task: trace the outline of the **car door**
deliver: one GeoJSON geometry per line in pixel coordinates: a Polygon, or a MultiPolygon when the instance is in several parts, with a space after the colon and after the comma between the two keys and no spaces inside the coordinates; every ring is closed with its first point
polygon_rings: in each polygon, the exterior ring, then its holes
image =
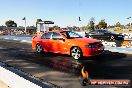
{"type": "Polygon", "coordinates": [[[104,37],[104,33],[103,30],[98,30],[98,39],[103,40],[105,36],[104,37]]]}
{"type": "Polygon", "coordinates": [[[99,39],[99,34],[98,30],[94,30],[96,31],[92,31],[90,34],[92,35],[90,35],[92,38],[99,39]]]}
{"type": "Polygon", "coordinates": [[[102,30],[100,31],[101,37],[102,40],[107,40],[109,38],[109,34],[106,30],[102,30]]]}
{"type": "Polygon", "coordinates": [[[96,34],[94,35],[96,35],[96,39],[100,39],[99,40],[102,38],[102,34],[100,30],[96,30],[96,34]]]}
{"type": "Polygon", "coordinates": [[[52,39],[49,41],[52,42],[52,51],[55,53],[60,53],[62,48],[63,36],[62,36],[58,33],[57,32],[53,32],[52,39]]]}
{"type": "Polygon", "coordinates": [[[96,37],[95,33],[96,35],[95,31],[91,31],[90,33],[89,31],[89,38],[95,38],[96,37]]]}
{"type": "Polygon", "coordinates": [[[107,38],[108,35],[105,33],[105,30],[97,30],[97,39],[102,40],[108,39],[107,38]]]}
{"type": "Polygon", "coordinates": [[[50,32],[46,33],[44,33],[41,38],[42,39],[41,42],[43,44],[41,44],[45,52],[50,52],[51,48],[50,45],[50,41],[49,41],[51,37],[52,33],[50,32]]]}

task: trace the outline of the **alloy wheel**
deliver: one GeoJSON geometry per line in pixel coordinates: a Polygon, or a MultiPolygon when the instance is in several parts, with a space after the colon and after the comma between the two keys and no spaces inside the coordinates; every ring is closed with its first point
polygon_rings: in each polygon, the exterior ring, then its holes
{"type": "Polygon", "coordinates": [[[114,36],[112,36],[111,35],[110,40],[114,40],[114,36]]]}
{"type": "Polygon", "coordinates": [[[80,59],[82,56],[82,52],[80,48],[76,47],[75,47],[71,49],[71,56],[75,59],[80,59]]]}
{"type": "Polygon", "coordinates": [[[41,45],[37,45],[36,47],[36,51],[37,53],[41,53],[42,51],[43,50],[41,45]]]}

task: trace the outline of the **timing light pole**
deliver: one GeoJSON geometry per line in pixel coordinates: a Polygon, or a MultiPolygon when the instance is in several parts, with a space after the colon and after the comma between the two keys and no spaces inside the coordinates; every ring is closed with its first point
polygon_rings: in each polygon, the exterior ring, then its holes
{"type": "Polygon", "coordinates": [[[80,25],[80,31],[81,29],[81,25],[82,27],[81,20],[82,22],[80,15],[79,17],[79,25],[80,23],[79,27],[80,25]]]}

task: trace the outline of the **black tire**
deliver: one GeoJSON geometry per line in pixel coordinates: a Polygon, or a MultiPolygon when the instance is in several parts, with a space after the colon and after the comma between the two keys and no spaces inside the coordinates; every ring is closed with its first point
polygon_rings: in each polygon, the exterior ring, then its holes
{"type": "Polygon", "coordinates": [[[83,56],[82,50],[78,47],[72,47],[70,51],[70,55],[76,60],[81,59],[83,56]]]}
{"type": "Polygon", "coordinates": [[[122,43],[122,41],[117,40],[116,43],[116,47],[121,47],[122,43]]]}
{"type": "Polygon", "coordinates": [[[93,38],[90,34],[88,38],[93,38]]]}
{"type": "Polygon", "coordinates": [[[41,45],[39,44],[37,44],[36,47],[36,52],[40,54],[43,53],[43,49],[41,45]]]}
{"type": "Polygon", "coordinates": [[[93,37],[87,34],[87,35],[84,36],[88,38],[93,38],[93,37]]]}

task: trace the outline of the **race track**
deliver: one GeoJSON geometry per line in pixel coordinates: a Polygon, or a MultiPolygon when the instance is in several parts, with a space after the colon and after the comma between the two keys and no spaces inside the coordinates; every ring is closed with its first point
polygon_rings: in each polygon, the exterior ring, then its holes
{"type": "Polygon", "coordinates": [[[36,54],[31,48],[31,44],[29,43],[23,43],[19,41],[12,40],[8,40],[0,39],[0,61],[4,62],[23,70],[24,71],[33,75],[34,76],[54,84],[64,88],[80,88],[82,87],[80,83],[81,68],[84,66],[85,68],[85,70],[87,70],[91,79],[131,79],[132,81],[132,54],[122,53],[109,51],[107,50],[104,52],[102,56],[85,58],[82,58],[82,60],[75,60],[69,56],[65,55],[55,54],[49,53],[45,53],[41,55],[36,54]]]}

